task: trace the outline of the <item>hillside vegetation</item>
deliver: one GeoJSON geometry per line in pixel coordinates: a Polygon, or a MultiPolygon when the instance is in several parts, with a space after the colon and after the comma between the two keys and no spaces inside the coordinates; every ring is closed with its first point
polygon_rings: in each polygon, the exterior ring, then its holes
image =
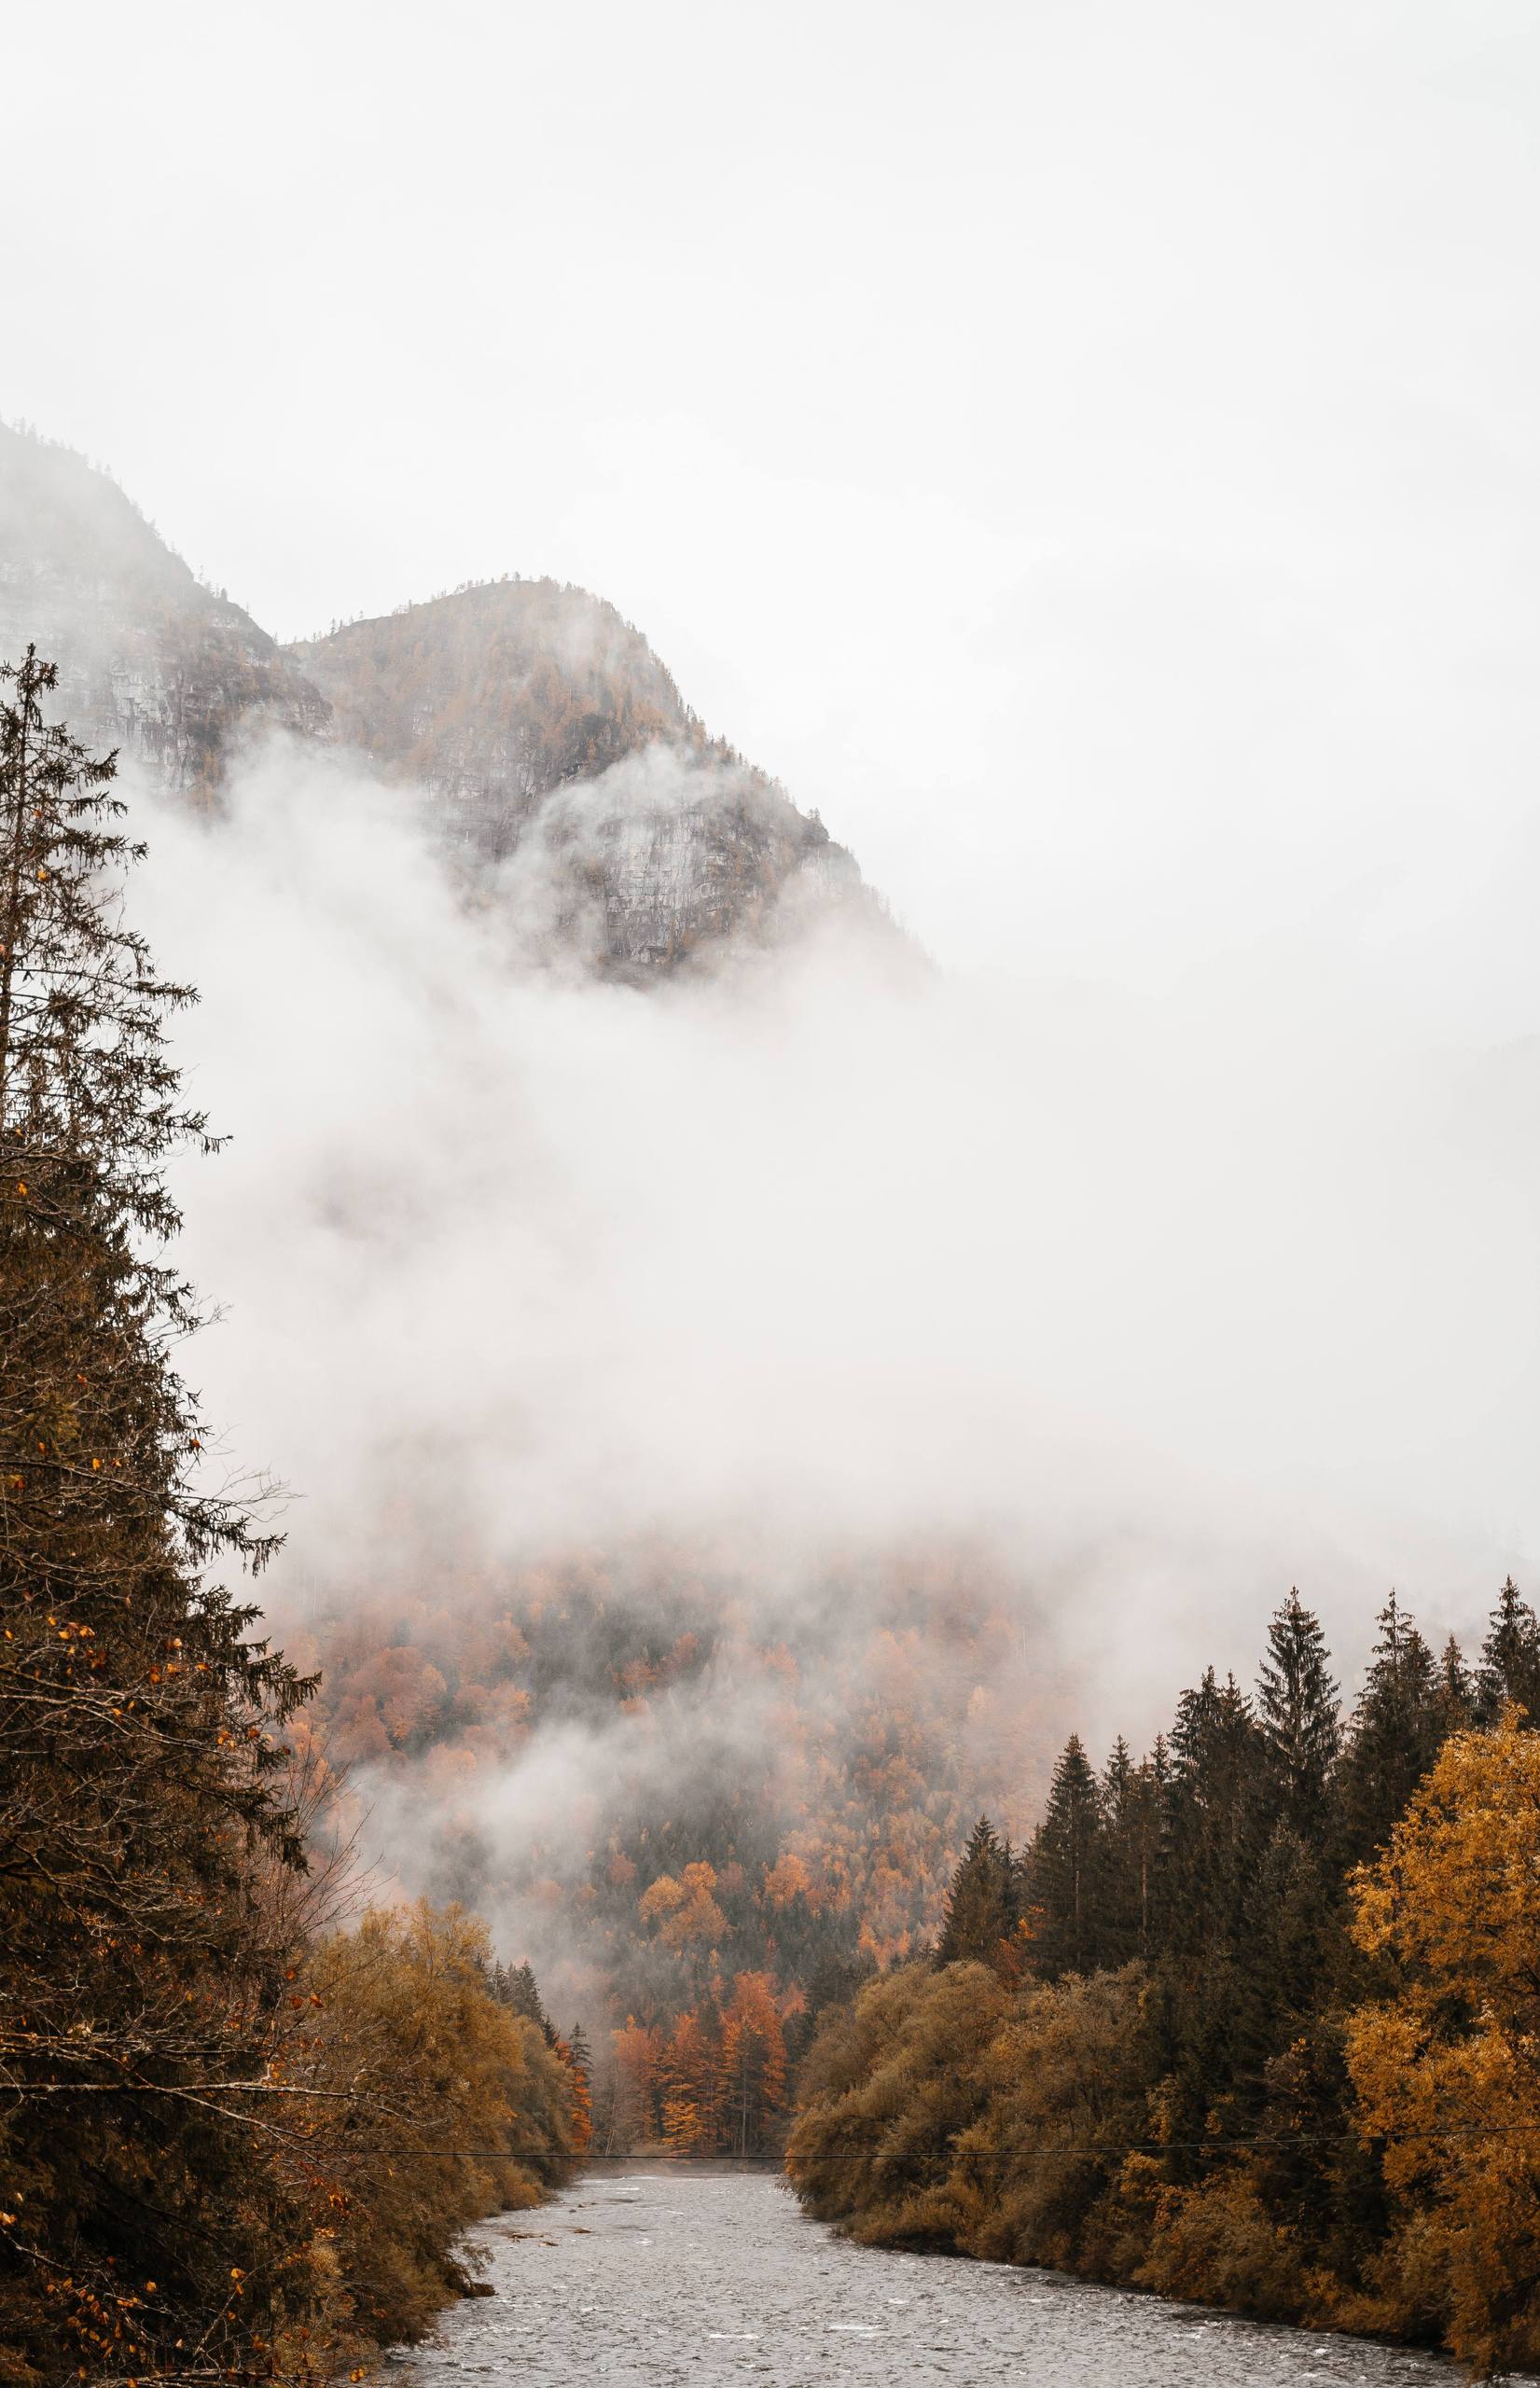
{"type": "MultiPolygon", "coordinates": [[[[770,2000],[792,2055],[805,2043],[809,2008],[865,1972],[915,1953],[935,1939],[951,1871],[980,1798],[1033,1796],[1033,1751],[1047,1741],[1048,1697],[1022,1656],[1014,1587],[972,1551],[826,1561],[788,1604],[773,1581],[701,1547],[660,1543],[645,1549],[575,1554],[487,1582],[440,1572],[431,1591],[366,1595],[290,1642],[323,1681],[304,1724],[398,1866],[498,1919],[511,1945],[530,1949],[562,2020],[581,2015],[595,2044],[599,2144],[615,2150],[671,2135],[670,2103],[697,2109],[703,2145],[728,2145],[734,2131],[693,2074],[684,2095],[682,2028],[716,2050],[736,1999],[770,2000]]],[[[776,2135],[768,2115],[753,2144],[776,2135]]]]}
{"type": "Polygon", "coordinates": [[[828,2010],[801,2073],[786,2163],[806,2206],[874,2244],[921,2246],[1066,2269],[1272,2318],[1438,2342],[1482,2372],[1540,2364],[1540,1624],[1509,1581],[1474,1672],[1452,1644],[1436,1657],[1393,1598],[1353,1715],[1344,1729],[1318,1623],[1293,1593],[1274,1618],[1256,1698],[1207,1673],[1142,1763],[1120,1742],[1099,1774],[1073,1737],[1059,1762],[1043,1822],[1017,1853],[981,1819],[956,1874],[937,1950],[828,2010]]]}

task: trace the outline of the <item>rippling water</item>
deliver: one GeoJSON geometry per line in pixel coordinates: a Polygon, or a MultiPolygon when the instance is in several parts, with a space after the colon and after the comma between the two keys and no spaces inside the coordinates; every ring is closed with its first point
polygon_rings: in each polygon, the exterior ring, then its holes
{"type": "Polygon", "coordinates": [[[1247,2388],[1249,2383],[1360,2382],[1455,2388],[1460,2375],[1434,2357],[1244,2321],[1036,2271],[856,2248],[805,2217],[777,2177],[725,2166],[637,2161],[595,2167],[554,2204],[482,2226],[473,2236],[490,2254],[494,2297],[457,2304],[424,2345],[391,2361],[401,2388],[464,2388],[482,2379],[553,2388],[582,2382],[766,2381],[779,2388],[843,2383],[1015,2382],[1047,2388],[1247,2388]]]}

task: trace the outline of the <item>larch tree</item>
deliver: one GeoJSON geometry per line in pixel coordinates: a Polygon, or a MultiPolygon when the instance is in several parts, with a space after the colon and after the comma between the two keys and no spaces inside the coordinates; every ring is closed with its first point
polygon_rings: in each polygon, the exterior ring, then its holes
{"type": "Polygon", "coordinates": [[[1432,2309],[1452,2351],[1483,2371],[1540,2365],[1540,1741],[1511,1708],[1487,1731],[1457,1733],[1446,1745],[1376,1866],[1358,1876],[1355,1935],[1366,1953],[1393,1962],[1395,1994],[1360,2007],[1348,2019],[1347,2048],[1360,2131],[1383,2141],[1383,2172],[1394,2201],[1394,2228],[1379,2271],[1404,2310],[1432,2309]]]}
{"type": "Polygon", "coordinates": [[[760,2152],[785,2101],[786,2060],[784,2032],[770,1977],[759,1973],[740,1973],[723,2015],[718,2055],[718,2093],[722,2132],[726,2146],[742,2157],[760,2152]]]}

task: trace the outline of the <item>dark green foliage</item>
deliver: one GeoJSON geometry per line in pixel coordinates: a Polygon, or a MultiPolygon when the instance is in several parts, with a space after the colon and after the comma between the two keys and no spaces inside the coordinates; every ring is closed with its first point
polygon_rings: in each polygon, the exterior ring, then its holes
{"type": "Polygon", "coordinates": [[[1257,1707],[1264,1758],[1269,1780],[1269,1809],[1281,1826],[1307,1841],[1318,1835],[1325,1814],[1329,1783],[1341,1741],[1337,1686],[1329,1674],[1328,1657],[1319,1621],[1304,1606],[1293,1587],[1272,1619],[1259,1677],[1257,1707]]]}
{"type": "Polygon", "coordinates": [[[1102,1899],[1104,1840],[1100,1785],[1077,1735],[1072,1735],[1056,1766],[1044,1820],[1033,1839],[1024,1863],[1025,1896],[1034,1963],[1048,1977],[1089,1970],[1101,1961],[1105,1935],[1102,1899]]]}
{"type": "Polygon", "coordinates": [[[510,1968],[499,1963],[494,1966],[492,1978],[494,1996],[516,2014],[534,2023],[541,2033],[548,2047],[555,2047],[558,2036],[546,2013],[532,1965],[526,1958],[518,1966],[510,1968]]]}
{"type": "Polygon", "coordinates": [[[1506,1704],[1515,1703],[1523,1709],[1531,1729],[1540,1729],[1540,1623],[1510,1577],[1505,1582],[1492,1611],[1475,1685],[1476,1714],[1483,1724],[1494,1723],[1506,1704]]]}
{"type": "Polygon", "coordinates": [[[1454,1720],[1436,1660],[1393,1591],[1379,1618],[1380,1635],[1356,1707],[1338,1784],[1338,1819],[1341,1847],[1348,1860],[1360,1863],[1384,1843],[1420,1780],[1433,1763],[1454,1720]]]}
{"type": "Polygon", "coordinates": [[[1135,1766],[1123,1738],[1119,1735],[1103,1774],[1101,1793],[1103,1822],[1100,1909],[1101,1946],[1097,1962],[1112,1966],[1150,1955],[1162,1927],[1169,1812],[1169,1756],[1164,1737],[1158,1737],[1150,1756],[1135,1766]]]}
{"type": "Polygon", "coordinates": [[[1453,1635],[1447,1640],[1438,1666],[1438,1695],[1445,1736],[1470,1726],[1477,1720],[1477,1698],[1474,1679],[1453,1635]]]}
{"type": "Polygon", "coordinates": [[[953,1877],[936,1951],[936,1963],[979,1962],[995,1965],[1016,1934],[1019,1913],[1015,1870],[1007,1843],[1003,1842],[987,1818],[979,1817],[953,1877]]]}

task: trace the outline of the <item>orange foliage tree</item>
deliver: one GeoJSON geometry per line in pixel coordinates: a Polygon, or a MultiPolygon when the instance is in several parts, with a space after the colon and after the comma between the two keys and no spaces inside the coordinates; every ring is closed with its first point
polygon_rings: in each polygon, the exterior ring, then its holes
{"type": "Polygon", "coordinates": [[[1395,1987],[1385,1997],[1356,2008],[1347,2026],[1347,2055],[1364,2130],[1384,2141],[1383,2174],[1397,2202],[1396,2225],[1378,2270],[1394,2306],[1436,2315],[1452,2351],[1481,2370],[1540,2364],[1540,1740],[1510,1707],[1493,1731],[1453,1736],[1411,1802],[1382,1858],[1357,1877],[1355,1937],[1364,1951],[1385,1962],[1395,1987]]]}
{"type": "Polygon", "coordinates": [[[727,2145],[741,2156],[756,2153],[765,2146],[774,2119],[785,2103],[786,2059],[784,2037],[770,1978],[762,1973],[740,1973],[723,2018],[717,2070],[723,2136],[727,2145]]]}

